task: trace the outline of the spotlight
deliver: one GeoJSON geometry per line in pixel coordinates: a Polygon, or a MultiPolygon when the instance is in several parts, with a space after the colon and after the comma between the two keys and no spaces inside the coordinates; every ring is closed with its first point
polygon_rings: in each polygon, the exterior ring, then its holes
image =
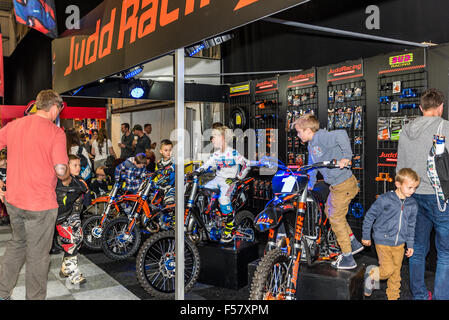
{"type": "Polygon", "coordinates": [[[137,75],[138,74],[142,72],[144,67],[142,66],[138,66],[131,68],[127,70],[122,74],[125,80],[126,79],[130,79],[137,75]]]}
{"type": "Polygon", "coordinates": [[[148,93],[149,87],[147,82],[146,81],[138,80],[134,80],[130,83],[129,88],[129,95],[131,98],[138,99],[144,98],[147,93],[148,93]]]}

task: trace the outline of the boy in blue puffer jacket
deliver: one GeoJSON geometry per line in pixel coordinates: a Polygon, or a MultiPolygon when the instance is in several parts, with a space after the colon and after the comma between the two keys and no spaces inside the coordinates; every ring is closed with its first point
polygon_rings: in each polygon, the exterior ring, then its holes
{"type": "Polygon", "coordinates": [[[388,300],[398,300],[400,295],[401,275],[401,269],[404,252],[407,257],[411,257],[413,253],[416,217],[418,209],[417,202],[411,197],[415,191],[419,184],[419,177],[416,172],[409,168],[403,168],[397,172],[395,179],[396,190],[380,195],[370,208],[364,219],[363,224],[362,244],[366,246],[371,246],[371,229],[373,229],[373,239],[375,244],[380,266],[369,266],[366,271],[365,276],[365,295],[370,296],[373,289],[378,289],[378,280],[388,280],[386,292],[388,300]],[[405,253],[404,244],[408,245],[405,253]]]}

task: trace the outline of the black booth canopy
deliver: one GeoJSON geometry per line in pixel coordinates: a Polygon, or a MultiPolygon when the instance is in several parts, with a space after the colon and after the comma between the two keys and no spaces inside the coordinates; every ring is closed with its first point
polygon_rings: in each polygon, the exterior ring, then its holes
{"type": "Polygon", "coordinates": [[[156,0],[152,1],[128,0],[106,0],[82,19],[80,30],[68,30],[52,42],[53,76],[53,89],[60,93],[65,93],[84,85],[115,74],[132,67],[152,60],[172,52],[178,48],[182,48],[273,14],[309,1],[310,0],[233,0],[221,1],[199,0],[156,0]]]}

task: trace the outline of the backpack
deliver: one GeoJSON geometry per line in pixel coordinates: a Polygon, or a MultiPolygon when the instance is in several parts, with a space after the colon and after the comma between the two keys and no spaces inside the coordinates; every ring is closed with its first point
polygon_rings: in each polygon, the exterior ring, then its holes
{"type": "Polygon", "coordinates": [[[77,155],[80,159],[81,170],[80,175],[85,181],[86,181],[91,178],[92,178],[92,169],[87,158],[82,154],[83,148],[83,146],[79,146],[77,153],[77,155]]]}
{"type": "Polygon", "coordinates": [[[445,146],[445,137],[441,135],[443,123],[441,120],[436,136],[434,134],[433,143],[428,156],[427,163],[427,174],[435,191],[437,201],[440,212],[445,212],[449,197],[449,154],[445,146]],[[442,207],[440,201],[444,202],[442,207]]]}

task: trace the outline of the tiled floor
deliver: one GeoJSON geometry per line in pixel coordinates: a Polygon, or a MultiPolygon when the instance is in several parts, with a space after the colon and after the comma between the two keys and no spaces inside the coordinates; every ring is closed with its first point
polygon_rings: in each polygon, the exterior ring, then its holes
{"type": "MultiPolygon", "coordinates": [[[[47,295],[47,300],[140,300],[139,298],[123,286],[117,281],[83,255],[79,255],[79,264],[83,274],[88,279],[87,283],[80,286],[71,285],[66,279],[59,276],[59,272],[62,258],[62,253],[57,255],[52,255],[48,280],[47,295]]],[[[15,300],[25,300],[25,285],[24,280],[26,265],[24,265],[20,273],[15,289],[13,290],[12,297],[15,300]]],[[[3,257],[7,241],[11,239],[10,227],[5,226],[0,226],[0,262],[3,257]]]]}

